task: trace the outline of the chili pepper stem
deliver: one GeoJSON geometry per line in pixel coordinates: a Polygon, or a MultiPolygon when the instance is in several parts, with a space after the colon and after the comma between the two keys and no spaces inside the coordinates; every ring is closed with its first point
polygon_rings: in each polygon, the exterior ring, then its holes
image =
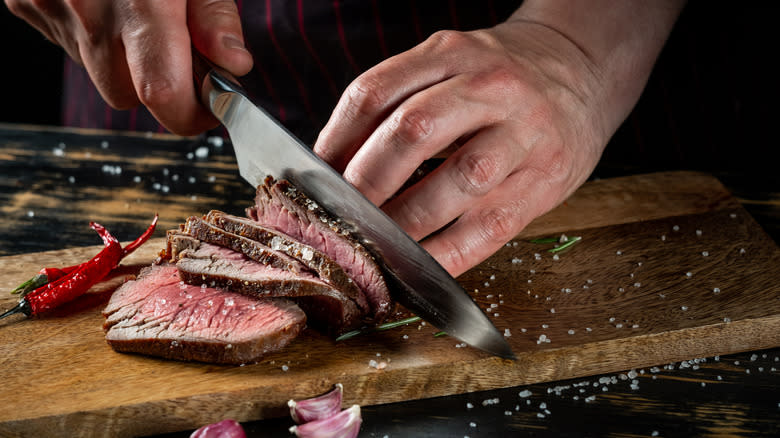
{"type": "Polygon", "coordinates": [[[31,306],[29,304],[26,300],[22,299],[16,306],[12,308],[0,315],[0,319],[19,313],[23,313],[25,316],[29,317],[32,312],[31,306]]]}

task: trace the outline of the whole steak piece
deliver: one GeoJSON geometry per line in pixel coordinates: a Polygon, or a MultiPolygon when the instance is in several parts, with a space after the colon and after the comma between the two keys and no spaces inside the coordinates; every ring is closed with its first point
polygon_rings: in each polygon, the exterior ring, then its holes
{"type": "Polygon", "coordinates": [[[306,316],[300,308],[288,300],[280,298],[256,299],[219,289],[189,285],[181,281],[176,266],[168,264],[144,267],[137,279],[123,284],[112,296],[104,311],[107,343],[116,351],[138,353],[178,360],[214,363],[239,364],[254,362],[269,353],[282,349],[292,341],[306,325],[306,316]]]}
{"type": "Polygon", "coordinates": [[[247,209],[247,215],[264,226],[281,232],[320,251],[339,264],[364,293],[371,310],[371,315],[376,322],[380,322],[386,318],[392,309],[391,297],[383,271],[376,259],[360,242],[359,238],[352,233],[339,219],[333,217],[285,180],[275,181],[269,177],[257,190],[255,207],[247,209]]]}

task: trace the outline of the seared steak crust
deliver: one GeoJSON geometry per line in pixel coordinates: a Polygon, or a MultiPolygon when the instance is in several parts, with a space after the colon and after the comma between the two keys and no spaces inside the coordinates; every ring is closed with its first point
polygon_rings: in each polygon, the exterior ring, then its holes
{"type": "Polygon", "coordinates": [[[340,265],[365,294],[375,321],[382,321],[391,310],[391,302],[389,290],[382,270],[374,257],[360,242],[359,238],[355,235],[339,220],[332,217],[323,209],[286,181],[275,181],[269,177],[264,184],[258,187],[256,198],[256,206],[247,210],[248,216],[266,226],[288,235],[294,239],[306,243],[326,254],[340,265]]]}
{"type": "MultiPolygon", "coordinates": [[[[346,273],[341,266],[324,253],[310,246],[300,242],[278,231],[263,226],[251,219],[234,216],[213,209],[203,218],[206,222],[232,235],[236,235],[264,245],[276,251],[289,255],[316,273],[318,277],[342,291],[357,303],[363,313],[369,313],[369,307],[364,294],[346,273]]],[[[212,240],[210,243],[222,244],[212,240]]]]}

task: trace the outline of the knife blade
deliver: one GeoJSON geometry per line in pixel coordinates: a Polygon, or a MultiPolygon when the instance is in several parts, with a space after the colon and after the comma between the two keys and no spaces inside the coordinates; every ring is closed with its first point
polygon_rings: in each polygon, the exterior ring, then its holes
{"type": "Polygon", "coordinates": [[[437,328],[474,347],[504,358],[514,359],[515,356],[506,340],[459,283],[424,249],[392,220],[269,114],[251,101],[237,79],[222,69],[213,65],[193,50],[193,71],[196,83],[200,88],[202,102],[226,128],[234,148],[241,176],[254,187],[262,185],[266,176],[287,180],[331,214],[339,218],[362,238],[362,242],[382,263],[391,283],[392,298],[437,328]]]}

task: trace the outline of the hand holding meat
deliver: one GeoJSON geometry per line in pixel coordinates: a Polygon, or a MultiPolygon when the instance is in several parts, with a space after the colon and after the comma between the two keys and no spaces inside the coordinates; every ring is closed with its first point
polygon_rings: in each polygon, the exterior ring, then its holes
{"type": "Polygon", "coordinates": [[[455,276],[484,260],[534,219],[560,203],[589,177],[607,142],[638,99],[653,64],[681,7],[680,2],[634,2],[612,1],[576,3],[527,1],[508,21],[491,29],[464,33],[450,31],[438,32],[420,45],[382,63],[357,78],[344,93],[331,118],[317,140],[315,151],[340,171],[356,187],[383,209],[455,276]],[[457,148],[439,168],[396,197],[392,197],[423,161],[453,147],[457,148]]]}
{"type": "Polygon", "coordinates": [[[208,58],[236,75],[246,74],[252,67],[252,57],[244,48],[240,21],[234,0],[145,1],[71,0],[6,0],[6,4],[13,13],[27,21],[52,41],[63,47],[70,57],[84,66],[106,102],[116,109],[128,109],[143,103],[161,123],[173,132],[184,135],[195,134],[216,126],[218,122],[197,102],[192,79],[191,45],[193,45],[208,58]]]}

